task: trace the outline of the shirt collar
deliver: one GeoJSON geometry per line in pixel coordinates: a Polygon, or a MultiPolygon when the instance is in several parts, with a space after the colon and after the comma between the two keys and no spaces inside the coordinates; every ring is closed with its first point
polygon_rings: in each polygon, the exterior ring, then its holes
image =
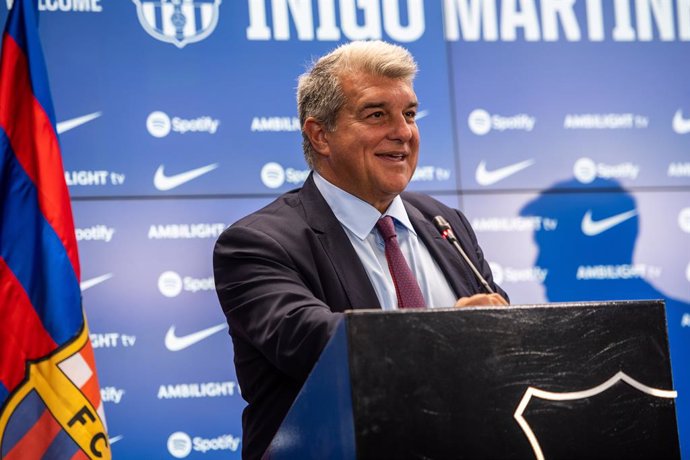
{"type": "Polygon", "coordinates": [[[383,215],[374,207],[368,203],[332,184],[314,171],[313,176],[315,184],[338,220],[344,226],[361,240],[365,239],[371,232],[378,220],[385,215],[389,215],[402,225],[410,232],[416,235],[401,198],[396,196],[389,207],[383,215]]]}

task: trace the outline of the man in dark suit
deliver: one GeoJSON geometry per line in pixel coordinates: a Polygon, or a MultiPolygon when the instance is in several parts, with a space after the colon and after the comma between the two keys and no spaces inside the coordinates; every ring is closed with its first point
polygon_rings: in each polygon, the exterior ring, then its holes
{"type": "Polygon", "coordinates": [[[394,269],[378,226],[383,217],[392,223],[401,252],[416,282],[417,307],[440,307],[476,305],[507,305],[507,296],[495,283],[467,219],[460,213],[424,195],[403,192],[417,167],[419,136],[415,120],[418,101],[411,85],[417,69],[411,54],[401,47],[381,42],[355,42],[343,46],[318,60],[309,72],[299,78],[298,103],[306,159],[313,171],[301,189],[288,192],[263,209],[235,223],[220,236],[214,251],[214,272],[218,296],[229,323],[234,348],[237,376],[247,407],[243,414],[243,457],[256,459],[264,452],[336,326],[343,311],[358,308],[405,308],[400,285],[390,273],[394,269]],[[472,263],[496,293],[486,293],[469,266],[440,235],[430,221],[439,214],[449,221],[472,263]]]}

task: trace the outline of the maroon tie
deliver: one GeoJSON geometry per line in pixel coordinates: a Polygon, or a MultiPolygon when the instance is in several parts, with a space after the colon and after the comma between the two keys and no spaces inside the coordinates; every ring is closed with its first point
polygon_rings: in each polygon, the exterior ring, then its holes
{"type": "Polygon", "coordinates": [[[389,268],[395,287],[398,303],[398,308],[402,309],[407,308],[422,308],[426,307],[425,301],[418,283],[399,247],[392,217],[385,216],[377,222],[376,227],[384,239],[385,245],[385,253],[389,268]]]}

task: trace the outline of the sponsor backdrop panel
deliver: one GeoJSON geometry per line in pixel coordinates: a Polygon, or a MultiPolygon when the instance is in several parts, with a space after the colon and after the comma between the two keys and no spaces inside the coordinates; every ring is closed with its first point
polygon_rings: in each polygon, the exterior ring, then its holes
{"type": "Polygon", "coordinates": [[[634,254],[634,262],[644,264],[650,275],[657,275],[652,283],[665,294],[690,304],[690,191],[685,190],[676,192],[640,192],[634,194],[639,215],[639,234],[634,254]]]}
{"type": "Polygon", "coordinates": [[[118,458],[158,458],[190,448],[195,455],[212,454],[225,458],[233,451],[239,459],[240,416],[244,403],[240,395],[232,363],[232,348],[227,333],[227,326],[214,290],[211,257],[214,241],[228,224],[266,204],[269,199],[198,199],[154,200],[78,200],[74,202],[75,225],[82,263],[82,290],[100,375],[110,435],[114,442],[113,451],[118,458]]]}
{"type": "MultiPolygon", "coordinates": [[[[690,439],[689,409],[683,398],[689,371],[684,354],[690,330],[690,78],[690,2],[542,1],[302,0],[155,0],[39,0],[41,31],[63,152],[66,178],[73,199],[83,276],[83,295],[95,348],[115,458],[239,458],[242,400],[237,387],[227,329],[212,286],[211,250],[222,228],[304,181],[306,175],[295,105],[296,78],[312,58],[350,39],[381,38],[406,45],[417,57],[421,70],[415,87],[420,99],[418,123],[422,138],[419,167],[410,188],[429,192],[450,206],[462,205],[497,276],[516,303],[667,296],[682,438],[690,439]]],[[[0,0],[0,24],[4,24],[10,0],[0,0]]]]}
{"type": "Polygon", "coordinates": [[[456,189],[455,164],[448,73],[440,2],[370,2],[360,8],[353,2],[290,2],[198,0],[179,4],[147,0],[74,2],[45,0],[41,18],[41,29],[58,121],[64,122],[62,139],[66,175],[72,196],[105,196],[179,194],[273,193],[288,190],[302,183],[306,174],[295,104],[296,81],[313,58],[347,40],[357,38],[380,38],[406,45],[415,54],[421,70],[415,86],[420,99],[419,125],[424,137],[421,159],[412,189],[451,191],[456,189]],[[175,19],[185,26],[176,31],[175,19]]]}
{"type": "Polygon", "coordinates": [[[690,65],[686,64],[689,50],[690,16],[682,2],[664,2],[663,8],[646,1],[636,2],[520,2],[521,11],[512,11],[517,2],[482,2],[483,7],[447,14],[449,23],[459,25],[448,32],[454,84],[462,189],[529,189],[548,187],[552,178],[576,175],[576,186],[584,187],[598,177],[616,179],[626,187],[690,185],[688,147],[690,127],[690,89],[684,82],[690,78],[690,65]]]}

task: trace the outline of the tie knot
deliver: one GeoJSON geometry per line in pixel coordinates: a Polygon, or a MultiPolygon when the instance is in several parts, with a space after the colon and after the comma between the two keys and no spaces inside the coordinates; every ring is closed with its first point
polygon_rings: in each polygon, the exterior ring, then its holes
{"type": "Polygon", "coordinates": [[[380,219],[376,222],[376,227],[381,234],[385,241],[397,236],[394,226],[393,220],[391,216],[385,216],[380,219]]]}

